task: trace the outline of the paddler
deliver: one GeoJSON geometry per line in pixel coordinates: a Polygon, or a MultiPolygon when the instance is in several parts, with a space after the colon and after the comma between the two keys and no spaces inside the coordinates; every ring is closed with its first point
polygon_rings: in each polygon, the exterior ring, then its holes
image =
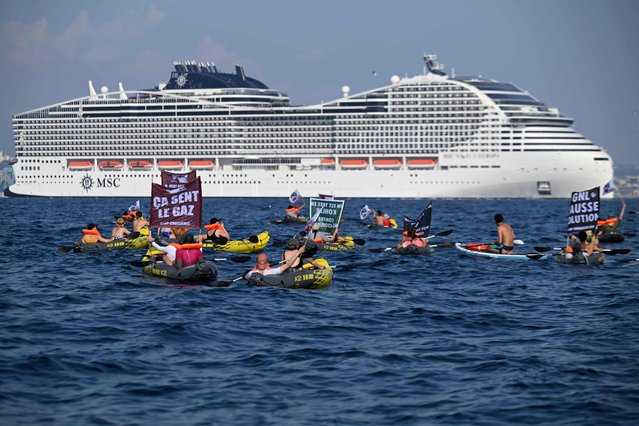
{"type": "Polygon", "coordinates": [[[124,219],[122,218],[118,218],[112,231],[112,235],[111,236],[115,239],[123,239],[128,235],[132,233],[127,229],[126,228],[126,223],[124,219]]]}
{"type": "Polygon", "coordinates": [[[174,265],[178,268],[187,267],[196,264],[201,259],[203,259],[202,248],[201,242],[196,243],[193,234],[186,234],[183,238],[183,242],[176,250],[174,265]]]}
{"type": "Polygon", "coordinates": [[[284,272],[291,267],[304,250],[305,249],[305,245],[295,251],[295,255],[277,267],[271,268],[268,262],[268,256],[263,253],[259,254],[257,258],[256,266],[245,274],[244,278],[248,279],[252,274],[257,273],[264,275],[264,276],[280,274],[284,272]]]}
{"type": "Polygon", "coordinates": [[[375,224],[381,227],[384,227],[385,217],[384,218],[384,213],[380,210],[375,210],[373,219],[374,217],[375,224]]]}
{"type": "Polygon", "coordinates": [[[133,221],[133,233],[137,232],[141,235],[149,235],[150,233],[148,229],[149,222],[144,218],[142,212],[138,210],[135,214],[135,218],[133,221]],[[142,229],[145,228],[144,230],[142,229]]]}
{"type": "MultiPolygon", "coordinates": [[[[299,248],[304,244],[297,238],[291,238],[288,242],[285,250],[282,255],[282,261],[287,261],[291,259],[291,258],[295,258],[297,260],[291,265],[291,269],[297,269],[302,268],[303,264],[303,260],[302,259],[304,254],[300,255],[298,253],[299,248]]],[[[320,269],[325,269],[313,259],[309,257],[304,260],[309,262],[314,267],[320,269]]]]}
{"type": "Polygon", "coordinates": [[[336,227],[333,233],[330,237],[321,231],[320,232],[320,227],[318,223],[312,225],[312,230],[309,236],[309,238],[315,242],[320,243],[338,243],[343,242],[346,240],[338,235],[338,227],[336,227]]]}
{"type": "Polygon", "coordinates": [[[398,249],[402,248],[406,248],[412,245],[418,247],[426,247],[429,241],[427,237],[422,238],[416,233],[414,228],[409,228],[403,235],[402,239],[396,247],[398,249]]]}
{"type": "Polygon", "coordinates": [[[209,240],[216,244],[226,244],[230,239],[230,235],[226,229],[223,222],[221,218],[217,218],[213,217],[215,218],[211,218],[209,224],[204,226],[207,231],[207,235],[198,237],[199,241],[209,240]]]}
{"type": "Polygon", "coordinates": [[[173,245],[160,246],[160,245],[154,241],[156,240],[150,235],[147,237],[153,248],[164,253],[162,258],[165,264],[169,265],[173,265],[174,261],[175,261],[177,248],[173,245]]]}
{"type": "Polygon", "coordinates": [[[512,228],[509,224],[505,223],[502,215],[498,213],[494,215],[494,220],[497,226],[498,239],[489,246],[486,251],[488,252],[504,254],[511,254],[514,247],[515,234],[512,228]]]}
{"type": "Polygon", "coordinates": [[[83,235],[82,242],[87,243],[98,243],[96,242],[107,243],[112,242],[115,238],[103,238],[98,229],[96,224],[92,223],[88,223],[87,228],[82,230],[83,235]]]}
{"type": "Polygon", "coordinates": [[[285,220],[294,221],[299,221],[300,219],[304,219],[304,217],[300,216],[302,208],[306,207],[305,206],[305,204],[302,200],[302,204],[299,208],[294,204],[290,204],[286,210],[285,211],[285,220]]]}

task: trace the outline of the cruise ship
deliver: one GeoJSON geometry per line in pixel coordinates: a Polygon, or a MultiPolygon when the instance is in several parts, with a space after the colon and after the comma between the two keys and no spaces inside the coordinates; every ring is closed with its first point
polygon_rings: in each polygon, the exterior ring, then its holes
{"type": "Polygon", "coordinates": [[[205,197],[285,197],[296,189],[306,196],[327,193],[342,197],[398,198],[565,198],[572,192],[605,184],[613,178],[613,163],[606,151],[572,129],[573,121],[511,83],[478,77],[448,77],[435,55],[424,55],[423,73],[410,77],[392,76],[387,85],[355,94],[345,85],[337,99],[312,105],[292,105],[288,96],[245,74],[243,67],[236,64],[234,72],[223,72],[210,62],[176,61],[168,82],[149,90],[125,91],[121,82],[116,92],[104,87],[97,93],[89,80],[89,95],[14,115],[13,131],[17,161],[14,165],[15,183],[8,190],[15,195],[61,197],[150,197],[151,182],[159,183],[161,170],[181,172],[197,169],[205,197]]]}

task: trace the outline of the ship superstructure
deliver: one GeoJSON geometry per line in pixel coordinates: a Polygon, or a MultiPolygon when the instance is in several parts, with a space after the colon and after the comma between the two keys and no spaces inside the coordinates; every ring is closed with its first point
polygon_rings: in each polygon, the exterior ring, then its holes
{"type": "Polygon", "coordinates": [[[612,178],[612,161],[605,151],[574,131],[571,121],[513,84],[475,77],[448,77],[434,55],[424,55],[425,73],[404,79],[394,75],[388,85],[353,95],[345,85],[340,99],[313,105],[292,106],[287,95],[247,76],[239,64],[233,73],[223,73],[212,63],[176,62],[168,82],[150,90],[125,91],[120,83],[118,91],[111,92],[104,86],[98,94],[89,81],[89,96],[14,115],[13,124],[17,161],[14,166],[16,183],[9,188],[14,194],[48,196],[149,196],[151,181],[159,182],[160,170],[185,171],[196,169],[202,178],[204,196],[283,196],[298,188],[303,194],[332,193],[345,197],[568,197],[572,191],[604,184],[612,178]]]}

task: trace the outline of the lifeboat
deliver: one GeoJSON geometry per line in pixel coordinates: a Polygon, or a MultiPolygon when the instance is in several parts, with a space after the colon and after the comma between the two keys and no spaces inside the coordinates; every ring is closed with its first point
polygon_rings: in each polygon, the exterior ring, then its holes
{"type": "Polygon", "coordinates": [[[158,168],[160,169],[167,170],[171,170],[182,169],[184,165],[184,162],[180,160],[159,160],[158,163],[158,168]]]}
{"type": "Polygon", "coordinates": [[[68,169],[71,170],[89,170],[93,168],[94,164],[92,160],[77,160],[75,161],[69,161],[68,165],[68,169]]]}
{"type": "Polygon", "coordinates": [[[374,160],[374,168],[376,169],[380,169],[395,170],[400,169],[402,165],[402,161],[399,159],[376,159],[378,160],[374,160]]]}
{"type": "Polygon", "coordinates": [[[340,161],[340,165],[342,169],[347,170],[351,170],[364,169],[368,168],[368,161],[365,159],[344,159],[340,161]]]}
{"type": "Polygon", "coordinates": [[[132,160],[128,162],[128,165],[131,170],[151,170],[153,167],[153,162],[148,160],[132,160]]]}
{"type": "Polygon", "coordinates": [[[106,171],[115,170],[122,170],[124,166],[124,162],[119,160],[103,160],[98,163],[101,170],[108,170],[106,171]]]}
{"type": "Polygon", "coordinates": [[[330,157],[326,157],[328,158],[322,158],[320,164],[324,166],[334,166],[335,164],[335,159],[330,157]]]}
{"type": "Polygon", "coordinates": [[[407,164],[409,169],[432,169],[436,166],[437,162],[437,160],[433,159],[408,159],[407,164]]]}
{"type": "Polygon", "coordinates": [[[210,170],[214,169],[216,165],[215,161],[211,160],[191,160],[190,159],[189,164],[190,169],[195,170],[210,170]]]}

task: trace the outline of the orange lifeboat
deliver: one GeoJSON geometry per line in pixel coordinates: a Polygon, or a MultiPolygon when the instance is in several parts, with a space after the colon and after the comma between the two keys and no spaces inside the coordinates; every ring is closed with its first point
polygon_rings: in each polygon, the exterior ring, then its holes
{"type": "Polygon", "coordinates": [[[428,159],[425,158],[421,159],[408,159],[407,164],[409,169],[432,169],[436,166],[437,162],[437,160],[433,159],[428,159]]]}
{"type": "Polygon", "coordinates": [[[336,165],[335,164],[335,159],[330,157],[326,157],[328,158],[322,158],[321,161],[321,165],[330,166],[336,165]]]}
{"type": "Polygon", "coordinates": [[[209,170],[214,169],[216,165],[215,161],[211,160],[191,160],[190,159],[189,164],[190,169],[199,170],[209,170]]]}
{"type": "Polygon", "coordinates": [[[166,170],[169,170],[182,169],[184,165],[184,162],[180,160],[159,160],[158,163],[158,168],[166,170]]]}
{"type": "Polygon", "coordinates": [[[399,159],[376,159],[378,160],[374,160],[374,168],[377,169],[388,169],[395,170],[400,169],[402,165],[402,161],[399,159]]]}
{"type": "Polygon", "coordinates": [[[153,162],[148,160],[133,160],[128,162],[129,168],[132,170],[149,170],[153,168],[153,162]]]}
{"type": "Polygon", "coordinates": [[[94,164],[92,160],[78,160],[74,161],[69,161],[68,166],[69,170],[89,170],[93,168],[94,164]]]}
{"type": "Polygon", "coordinates": [[[103,160],[98,163],[101,170],[121,170],[124,166],[124,162],[119,160],[103,160]]]}
{"type": "Polygon", "coordinates": [[[365,169],[368,168],[368,161],[365,159],[342,159],[344,160],[340,160],[340,165],[342,169],[347,170],[365,169]]]}

